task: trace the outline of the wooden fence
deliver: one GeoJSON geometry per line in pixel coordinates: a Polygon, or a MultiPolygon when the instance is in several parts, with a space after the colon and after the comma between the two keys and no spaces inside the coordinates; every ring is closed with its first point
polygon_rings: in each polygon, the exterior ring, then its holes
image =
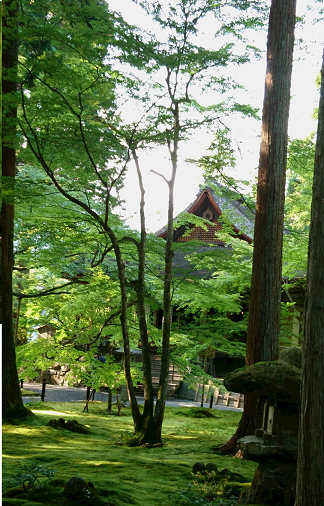
{"type": "Polygon", "coordinates": [[[239,408],[243,409],[244,405],[244,395],[239,393],[233,392],[221,392],[219,388],[209,385],[205,385],[199,384],[196,391],[194,400],[200,402],[203,394],[203,403],[211,402],[211,398],[213,397],[211,406],[216,405],[232,407],[239,408]]]}

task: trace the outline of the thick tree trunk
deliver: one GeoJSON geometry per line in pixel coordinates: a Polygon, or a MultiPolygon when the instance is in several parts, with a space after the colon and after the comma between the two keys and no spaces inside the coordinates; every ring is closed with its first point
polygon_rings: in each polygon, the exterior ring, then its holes
{"type": "Polygon", "coordinates": [[[2,154],[3,198],[1,212],[2,252],[2,279],[1,283],[2,305],[2,329],[3,333],[2,340],[2,414],[3,418],[25,416],[31,412],[23,406],[16,365],[16,361],[13,322],[12,272],[13,268],[14,199],[14,188],[16,164],[15,144],[16,134],[17,109],[15,102],[17,68],[18,50],[18,30],[17,26],[18,2],[10,0],[6,0],[1,7],[3,8],[2,19],[2,64],[3,68],[2,85],[3,109],[2,154]]]}
{"type": "MultiPolygon", "coordinates": [[[[296,0],[272,0],[269,22],[267,50],[267,66],[263,109],[256,210],[251,294],[249,312],[246,365],[252,365],[257,362],[278,359],[280,322],[282,249],[283,235],[284,207],[288,131],[288,123],[294,35],[296,0]]],[[[248,403],[238,429],[239,436],[254,432],[255,424],[258,419],[251,409],[252,404],[248,403]]]]}
{"type": "Polygon", "coordinates": [[[305,312],[305,321],[303,346],[302,381],[298,454],[296,500],[295,506],[322,506],[324,501],[324,358],[324,209],[324,53],[321,75],[321,89],[315,158],[310,233],[309,244],[305,312]]]}
{"type": "Polygon", "coordinates": [[[267,54],[267,67],[263,110],[256,211],[251,295],[249,312],[247,354],[246,363],[250,365],[263,360],[274,360],[278,358],[280,323],[280,313],[282,273],[282,253],[284,208],[288,130],[288,123],[294,35],[296,0],[273,0],[270,13],[267,54]]]}

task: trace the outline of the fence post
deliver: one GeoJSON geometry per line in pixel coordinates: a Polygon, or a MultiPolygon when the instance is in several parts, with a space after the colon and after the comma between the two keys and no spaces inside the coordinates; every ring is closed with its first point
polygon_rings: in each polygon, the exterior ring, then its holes
{"type": "Polygon", "coordinates": [[[41,395],[41,401],[45,402],[44,401],[45,396],[46,382],[46,378],[43,378],[42,390],[41,395]]]}

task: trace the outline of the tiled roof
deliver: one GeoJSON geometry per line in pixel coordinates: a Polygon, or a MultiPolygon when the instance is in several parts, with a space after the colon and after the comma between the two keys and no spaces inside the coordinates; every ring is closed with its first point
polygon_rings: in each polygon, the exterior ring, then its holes
{"type": "MultiPolygon", "coordinates": [[[[208,190],[216,205],[221,211],[227,219],[237,230],[246,235],[252,240],[254,231],[254,220],[255,216],[254,212],[244,201],[243,196],[216,182],[211,186],[202,187],[197,195],[196,199],[188,205],[183,212],[191,212],[195,204],[198,200],[202,193],[208,190]]],[[[167,230],[167,226],[164,226],[154,234],[157,236],[162,236],[167,230]]],[[[176,222],[179,215],[175,218],[176,222]]]]}

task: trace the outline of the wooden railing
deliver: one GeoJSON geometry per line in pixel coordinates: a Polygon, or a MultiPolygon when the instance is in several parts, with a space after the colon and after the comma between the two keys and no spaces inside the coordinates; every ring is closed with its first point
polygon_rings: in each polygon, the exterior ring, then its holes
{"type": "Polygon", "coordinates": [[[198,383],[194,400],[197,402],[201,401],[202,395],[203,392],[203,404],[210,402],[212,406],[215,405],[225,406],[239,408],[243,409],[244,405],[244,395],[239,393],[233,392],[226,392],[222,391],[218,388],[211,385],[205,385],[199,384],[198,383]],[[212,402],[210,401],[212,397],[212,402]]]}

